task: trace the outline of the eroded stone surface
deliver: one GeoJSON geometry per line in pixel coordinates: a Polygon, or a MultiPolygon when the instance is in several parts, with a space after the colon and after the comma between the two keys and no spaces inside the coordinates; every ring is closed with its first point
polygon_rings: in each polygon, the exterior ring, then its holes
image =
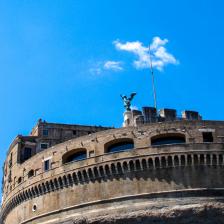
{"type": "Polygon", "coordinates": [[[177,206],[173,208],[156,210],[152,211],[143,211],[132,212],[128,214],[109,215],[102,217],[88,218],[84,217],[79,219],[74,219],[66,222],[62,222],[59,224],[138,224],[136,223],[143,224],[147,224],[151,223],[156,224],[219,224],[224,223],[224,207],[223,203],[208,203],[208,204],[180,206],[177,206]]]}

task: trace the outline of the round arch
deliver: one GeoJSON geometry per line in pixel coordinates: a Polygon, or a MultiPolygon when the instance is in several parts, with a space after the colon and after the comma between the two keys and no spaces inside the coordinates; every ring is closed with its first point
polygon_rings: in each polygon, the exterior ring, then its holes
{"type": "Polygon", "coordinates": [[[129,138],[123,138],[119,139],[115,139],[111,141],[106,143],[104,146],[104,152],[107,153],[113,153],[122,151],[126,151],[134,148],[134,143],[133,139],[129,138]]]}
{"type": "Polygon", "coordinates": [[[64,164],[77,161],[86,159],[87,157],[87,150],[84,148],[77,148],[79,149],[74,149],[67,152],[62,156],[62,163],[64,164]]]}
{"type": "Polygon", "coordinates": [[[180,133],[164,133],[166,134],[162,134],[156,135],[152,137],[151,138],[151,144],[152,146],[156,146],[170,144],[177,144],[186,143],[186,138],[184,134],[180,133]]]}

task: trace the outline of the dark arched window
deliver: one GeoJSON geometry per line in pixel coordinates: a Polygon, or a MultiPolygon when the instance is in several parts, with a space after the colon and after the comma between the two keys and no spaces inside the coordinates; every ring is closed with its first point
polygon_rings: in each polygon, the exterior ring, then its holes
{"type": "Polygon", "coordinates": [[[168,134],[164,134],[152,137],[151,140],[151,145],[153,146],[169,144],[178,144],[187,142],[185,140],[185,135],[177,133],[170,133],[168,134]]]}
{"type": "Polygon", "coordinates": [[[110,142],[105,145],[105,151],[106,153],[110,153],[124,151],[129,150],[134,148],[134,143],[132,139],[117,139],[117,140],[110,142]]]}
{"type": "Polygon", "coordinates": [[[76,149],[72,150],[63,155],[62,160],[63,164],[72,162],[86,159],[87,158],[87,154],[86,149],[76,149]]]}
{"type": "Polygon", "coordinates": [[[30,178],[34,176],[34,170],[30,170],[28,173],[28,178],[30,178]]]}

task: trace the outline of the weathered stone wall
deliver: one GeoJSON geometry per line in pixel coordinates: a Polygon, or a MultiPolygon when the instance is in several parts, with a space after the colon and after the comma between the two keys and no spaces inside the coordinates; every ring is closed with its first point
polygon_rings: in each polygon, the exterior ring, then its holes
{"type": "MultiPolygon", "coordinates": [[[[129,206],[129,196],[140,198],[146,194],[150,199],[155,193],[166,198],[165,194],[178,191],[191,196],[192,190],[200,192],[206,189],[212,189],[222,197],[224,186],[224,146],[223,141],[224,137],[224,122],[196,121],[181,121],[179,122],[170,122],[118,129],[109,130],[71,140],[57,145],[37,154],[22,164],[16,163],[17,148],[12,149],[12,187],[5,193],[2,208],[2,222],[6,223],[43,223],[47,220],[60,219],[62,212],[64,218],[74,213],[81,221],[84,211],[95,212],[96,217],[102,215],[98,208],[104,208],[121,203],[121,210],[114,213],[126,214],[129,206]],[[186,144],[151,146],[151,138],[157,135],[168,133],[184,134],[186,138],[186,144]],[[111,142],[118,142],[122,139],[134,139],[134,149],[129,151],[114,153],[105,153],[105,145],[111,142]],[[70,151],[84,147],[87,151],[87,159],[66,164],[62,164],[62,157],[70,151]],[[212,143],[203,143],[202,131],[212,132],[214,140],[212,143]],[[47,173],[43,169],[43,162],[46,158],[50,158],[51,168],[47,173]],[[36,173],[29,179],[27,174],[32,168],[36,173]],[[18,177],[22,177],[22,182],[18,183],[18,177]],[[104,203],[105,199],[108,203],[104,203]]],[[[173,199],[182,195],[172,195],[173,199]]]]}

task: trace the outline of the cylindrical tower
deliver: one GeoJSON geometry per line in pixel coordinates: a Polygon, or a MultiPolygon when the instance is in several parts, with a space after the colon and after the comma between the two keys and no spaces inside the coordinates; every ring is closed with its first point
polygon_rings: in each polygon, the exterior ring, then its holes
{"type": "Polygon", "coordinates": [[[154,123],[125,128],[105,130],[69,140],[38,152],[23,162],[18,162],[21,142],[17,139],[10,148],[6,159],[5,166],[3,201],[1,211],[1,222],[5,224],[15,224],[36,223],[40,224],[73,223],[166,223],[193,223],[200,218],[203,223],[223,223],[224,167],[224,121],[179,120],[175,121],[154,123]]]}

